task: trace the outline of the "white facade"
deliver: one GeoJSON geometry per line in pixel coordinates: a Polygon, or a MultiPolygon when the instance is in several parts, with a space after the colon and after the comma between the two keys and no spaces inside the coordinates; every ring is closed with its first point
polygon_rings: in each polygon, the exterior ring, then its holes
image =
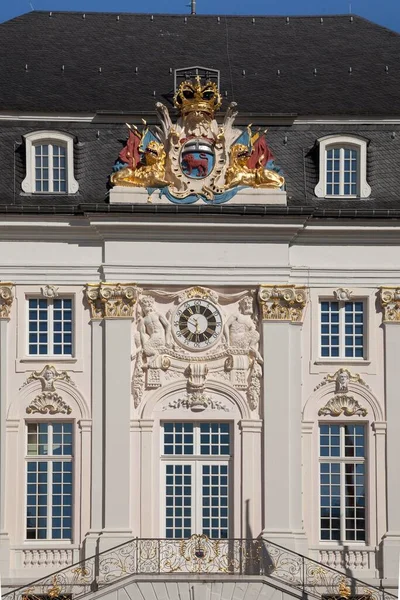
{"type": "MultiPolygon", "coordinates": [[[[225,465],[229,473],[229,538],[265,538],[374,584],[381,579],[386,587],[395,587],[400,547],[400,485],[397,473],[400,450],[397,358],[400,352],[399,252],[397,224],[387,221],[310,220],[300,216],[242,218],[151,214],[147,216],[5,217],[1,223],[1,318],[0,322],[1,438],[0,563],[4,586],[16,587],[132,538],[166,538],[166,508],[165,465],[191,464],[194,472],[202,467],[201,455],[168,457],[163,450],[163,423],[230,423],[230,456],[217,455],[206,464],[225,465]],[[28,539],[25,515],[27,498],[26,477],[28,423],[73,423],[72,539],[28,539]],[[319,425],[364,426],[364,455],[349,462],[364,467],[366,516],[365,540],[321,540],[319,467],[319,425]],[[72,298],[73,345],[71,356],[29,354],[29,300],[72,298]],[[321,301],[339,303],[339,313],[347,301],[363,303],[364,328],[361,357],[321,356],[321,301]],[[177,307],[191,299],[204,299],[219,310],[223,325],[210,349],[184,348],[173,333],[177,307]],[[252,320],[239,301],[251,295],[253,302],[252,320]],[[147,313],[143,297],[155,299],[147,313]],[[55,366],[46,380],[45,365],[55,366]],[[151,325],[144,320],[148,313],[155,317],[151,325]]],[[[200,483],[192,489],[192,512],[201,511],[200,483]]],[[[190,533],[201,533],[201,518],[191,515],[190,533]]],[[[345,478],[340,483],[344,503],[348,494],[345,478]]],[[[341,523],[342,531],[352,530],[351,524],[341,523]]]]}

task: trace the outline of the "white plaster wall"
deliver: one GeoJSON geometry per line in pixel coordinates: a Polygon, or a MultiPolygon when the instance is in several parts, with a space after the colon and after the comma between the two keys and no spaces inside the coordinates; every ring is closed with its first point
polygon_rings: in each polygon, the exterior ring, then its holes
{"type": "MultiPolygon", "coordinates": [[[[6,521],[14,553],[11,572],[13,576],[35,578],[45,567],[32,569],[32,576],[27,575],[18,556],[24,543],[22,537],[24,484],[21,476],[16,482],[14,475],[20,467],[23,452],[22,421],[25,417],[26,401],[19,390],[29,374],[51,361],[60,370],[67,370],[75,382],[85,408],[84,414],[76,408],[75,418],[91,422],[92,374],[91,329],[89,312],[82,299],[84,283],[104,278],[109,281],[135,281],[146,288],[182,289],[190,285],[203,284],[223,292],[255,288],[261,283],[296,283],[310,288],[310,297],[301,334],[302,371],[301,376],[301,407],[314,405],[314,416],[306,419],[315,420],[319,406],[314,390],[326,374],[332,374],[342,366],[359,374],[367,383],[385,419],[384,342],[381,315],[375,304],[378,286],[400,284],[400,245],[383,245],[381,228],[355,235],[353,231],[330,231],[325,242],[312,243],[301,235],[302,227],[283,223],[266,225],[240,220],[215,228],[212,223],[203,221],[188,229],[177,218],[175,222],[123,222],[120,228],[112,216],[100,222],[79,222],[79,240],[77,236],[78,222],[35,221],[34,217],[27,223],[14,222],[12,234],[17,241],[11,242],[2,235],[0,242],[0,280],[16,282],[14,302],[8,327],[7,362],[8,377],[7,406],[10,411],[9,435],[7,439],[8,462],[7,466],[8,496],[6,500],[6,521]],[[26,294],[39,292],[45,282],[57,285],[63,294],[74,294],[76,299],[76,357],[69,361],[27,359],[24,350],[24,304],[26,294]],[[318,360],[318,296],[331,296],[337,287],[349,287],[355,297],[365,297],[368,302],[368,356],[366,360],[347,362],[318,360]]],[[[86,487],[79,506],[81,520],[71,548],[74,552],[83,541],[90,527],[90,447],[83,458],[78,457],[85,470],[80,476],[86,487]]],[[[307,455],[315,458],[316,430],[312,427],[312,433],[303,435],[303,491],[316,489],[316,463],[307,462],[307,455]]],[[[380,511],[379,518],[374,513],[374,537],[368,546],[373,554],[386,527],[385,482],[374,480],[372,469],[370,486],[380,486],[380,493],[375,498],[373,506],[380,511]]],[[[318,507],[311,498],[303,495],[303,514],[311,555],[318,558],[319,544],[316,534],[315,517],[318,507]]],[[[135,440],[137,421],[125,424],[131,428],[131,461],[136,458],[132,448],[140,449],[140,444],[135,440]]],[[[384,468],[384,444],[378,443],[373,463],[384,468]]],[[[274,388],[279,389],[281,377],[291,367],[289,362],[276,370],[274,388]]],[[[375,561],[371,560],[364,572],[370,579],[376,575],[375,561]]],[[[138,506],[132,475],[130,484],[131,506],[138,506]]],[[[141,473],[135,475],[137,481],[146,479],[145,466],[141,464],[141,473]]],[[[6,221],[0,224],[0,232],[5,232],[10,224],[6,221]]],[[[138,527],[137,516],[131,515],[131,527],[138,527]]],[[[114,360],[118,362],[119,348],[116,344],[114,360]]],[[[276,446],[276,461],[283,450],[276,446]]],[[[143,531],[156,530],[142,525],[143,531]]],[[[68,560],[77,559],[73,552],[68,560]]],[[[371,453],[374,441],[371,433],[371,453]]]]}

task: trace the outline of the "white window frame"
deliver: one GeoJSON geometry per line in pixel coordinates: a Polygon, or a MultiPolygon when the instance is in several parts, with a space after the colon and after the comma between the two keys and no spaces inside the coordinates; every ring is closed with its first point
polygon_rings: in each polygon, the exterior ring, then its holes
{"type": "Polygon", "coordinates": [[[357,136],[343,135],[328,135],[318,140],[319,146],[319,180],[315,188],[315,195],[319,198],[368,198],[371,194],[371,188],[367,182],[366,178],[367,172],[367,141],[357,136]],[[326,193],[327,187],[327,171],[326,167],[327,161],[327,150],[332,148],[348,148],[357,150],[358,154],[358,162],[357,194],[351,194],[329,195],[326,193]]]}
{"type": "Polygon", "coordinates": [[[330,297],[320,296],[318,304],[318,349],[319,361],[333,362],[338,361],[345,362],[349,361],[364,362],[368,359],[368,327],[369,323],[367,298],[363,298],[353,297],[349,300],[340,300],[330,297]],[[361,302],[363,305],[363,357],[345,357],[345,351],[346,347],[345,342],[345,302],[361,302]],[[322,356],[322,345],[321,340],[322,334],[321,330],[323,325],[322,320],[322,302],[338,302],[339,306],[339,356],[322,356]]]}
{"type": "Polygon", "coordinates": [[[232,466],[233,452],[233,428],[231,422],[222,420],[187,421],[179,419],[164,421],[160,423],[161,445],[161,500],[160,504],[161,512],[160,518],[161,528],[161,536],[166,538],[166,469],[167,465],[191,465],[192,488],[191,527],[192,534],[201,534],[203,529],[202,524],[202,465],[210,465],[227,466],[228,480],[228,538],[216,538],[219,539],[228,539],[232,537],[233,518],[233,504],[234,502],[232,482],[233,472],[232,466]],[[213,423],[227,423],[229,427],[230,455],[220,455],[182,454],[183,455],[169,454],[164,454],[164,425],[170,422],[189,423],[193,423],[194,447],[194,451],[200,451],[200,425],[202,422],[213,423]]]}
{"type": "Polygon", "coordinates": [[[26,542],[35,543],[39,543],[49,541],[56,543],[69,543],[73,542],[74,530],[75,480],[74,468],[75,469],[74,453],[75,443],[75,431],[73,421],[53,420],[33,420],[25,422],[25,492],[24,499],[25,515],[24,538],[26,542]],[[28,463],[34,462],[46,462],[48,466],[47,473],[47,529],[47,538],[27,538],[27,532],[28,528],[26,522],[27,518],[28,480],[28,463]],[[71,479],[72,491],[71,517],[71,537],[67,538],[52,538],[52,524],[53,510],[52,497],[53,475],[53,462],[69,462],[72,466],[72,475],[71,479]],[[48,442],[47,446],[53,450],[53,424],[68,423],[72,425],[72,451],[71,455],[53,455],[55,454],[31,455],[28,454],[28,425],[33,424],[42,424],[44,423],[48,425],[48,442]]]}
{"type": "MultiPolygon", "coordinates": [[[[54,298],[44,298],[43,296],[31,294],[33,295],[27,295],[25,299],[26,303],[26,356],[31,359],[39,359],[43,360],[50,357],[59,360],[75,358],[76,330],[75,295],[62,295],[55,298],[56,300],[61,299],[63,300],[67,299],[71,300],[72,323],[71,328],[72,340],[71,344],[72,348],[71,354],[54,354],[53,352],[49,352],[46,354],[30,354],[29,345],[30,345],[29,336],[30,333],[29,328],[29,300],[46,300],[47,302],[48,317],[47,321],[48,325],[48,350],[54,349],[54,342],[53,338],[54,334],[54,298]]],[[[37,343],[39,346],[39,341],[37,343]]]]}
{"type": "MultiPolygon", "coordinates": [[[[50,130],[34,132],[24,135],[26,150],[26,176],[22,183],[22,191],[28,194],[43,195],[53,194],[62,196],[69,194],[73,194],[78,193],[79,185],[75,178],[74,173],[73,143],[74,139],[72,135],[50,130]],[[41,191],[37,192],[35,183],[35,146],[48,143],[66,147],[66,176],[67,180],[66,191],[56,192],[50,190],[46,192],[41,191]]],[[[52,182],[52,173],[49,182],[52,182]]]]}
{"type": "Polygon", "coordinates": [[[335,544],[340,543],[353,546],[360,545],[366,546],[368,544],[369,534],[369,484],[368,461],[369,456],[368,441],[368,424],[364,422],[349,421],[348,423],[344,422],[320,421],[318,424],[318,482],[318,501],[319,509],[318,520],[319,542],[322,544],[335,544]],[[320,464],[340,464],[340,540],[330,540],[322,539],[321,534],[321,485],[319,479],[321,473],[320,468],[320,464]],[[365,540],[346,540],[346,495],[345,464],[364,464],[365,518],[365,540]],[[364,457],[346,457],[344,450],[345,449],[344,442],[345,437],[344,432],[345,425],[357,425],[363,427],[364,431],[364,457]],[[320,449],[320,427],[324,425],[335,425],[339,426],[340,443],[340,456],[336,457],[328,456],[322,457],[320,449]]]}

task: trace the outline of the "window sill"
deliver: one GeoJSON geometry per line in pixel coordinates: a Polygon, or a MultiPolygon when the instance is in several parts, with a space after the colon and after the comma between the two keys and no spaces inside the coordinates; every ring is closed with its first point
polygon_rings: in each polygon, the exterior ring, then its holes
{"type": "Polygon", "coordinates": [[[76,357],[57,355],[43,355],[41,356],[23,357],[18,360],[22,363],[27,363],[31,362],[35,363],[46,362],[53,362],[76,363],[78,359],[76,357]]]}
{"type": "Polygon", "coordinates": [[[22,192],[21,191],[20,196],[25,197],[35,198],[40,197],[47,198],[50,196],[58,196],[62,197],[75,196],[79,196],[79,192],[51,192],[53,191],[45,192],[35,192],[31,191],[33,192],[22,192]]]}
{"type": "Polygon", "coordinates": [[[326,195],[321,199],[336,199],[340,200],[341,199],[345,200],[350,199],[363,199],[361,196],[357,195],[341,195],[337,194],[339,195],[326,195]]]}
{"type": "MultiPolygon", "coordinates": [[[[54,547],[65,547],[69,549],[78,548],[80,545],[75,544],[70,540],[47,539],[49,540],[25,540],[22,547],[25,548],[36,549],[54,547]]],[[[19,545],[17,549],[20,549],[19,545]]]]}
{"type": "Polygon", "coordinates": [[[319,359],[314,361],[314,365],[338,365],[342,364],[355,365],[366,365],[366,366],[371,364],[371,360],[365,359],[359,358],[361,359],[351,358],[334,358],[330,359],[319,359]]]}

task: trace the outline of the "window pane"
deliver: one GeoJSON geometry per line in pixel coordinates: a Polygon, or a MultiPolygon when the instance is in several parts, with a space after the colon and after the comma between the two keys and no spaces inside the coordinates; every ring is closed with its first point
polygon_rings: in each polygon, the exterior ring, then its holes
{"type": "Polygon", "coordinates": [[[171,455],[194,455],[194,442],[193,423],[181,423],[176,422],[172,423],[164,423],[164,454],[171,455]]]}
{"type": "Polygon", "coordinates": [[[320,331],[321,333],[320,342],[321,356],[326,357],[338,356],[339,344],[338,330],[339,316],[339,303],[335,301],[323,301],[320,305],[321,327],[320,331]]]}
{"type": "Polygon", "coordinates": [[[29,355],[48,354],[48,338],[47,334],[48,318],[48,310],[47,299],[43,303],[43,299],[28,299],[28,305],[29,309],[28,314],[28,330],[29,344],[28,351],[29,355]],[[39,337],[38,331],[40,331],[40,335],[39,337]]]}
{"type": "Polygon", "coordinates": [[[228,456],[230,453],[230,444],[229,425],[224,423],[200,423],[200,451],[201,455],[215,455],[228,456]]]}
{"type": "Polygon", "coordinates": [[[218,539],[223,538],[228,538],[228,465],[219,465],[211,464],[209,465],[202,465],[202,533],[206,535],[210,538],[218,539]]]}
{"type": "Polygon", "coordinates": [[[72,335],[73,327],[72,320],[71,299],[63,298],[54,299],[53,308],[53,325],[54,329],[53,336],[53,353],[56,355],[72,355],[72,335]]]}
{"type": "Polygon", "coordinates": [[[191,536],[192,532],[192,469],[191,465],[186,465],[166,464],[166,479],[165,486],[166,500],[165,529],[167,538],[187,538],[191,536]]]}
{"type": "Polygon", "coordinates": [[[67,173],[66,172],[66,148],[58,145],[53,145],[53,192],[65,192],[66,190],[67,173]]]}

